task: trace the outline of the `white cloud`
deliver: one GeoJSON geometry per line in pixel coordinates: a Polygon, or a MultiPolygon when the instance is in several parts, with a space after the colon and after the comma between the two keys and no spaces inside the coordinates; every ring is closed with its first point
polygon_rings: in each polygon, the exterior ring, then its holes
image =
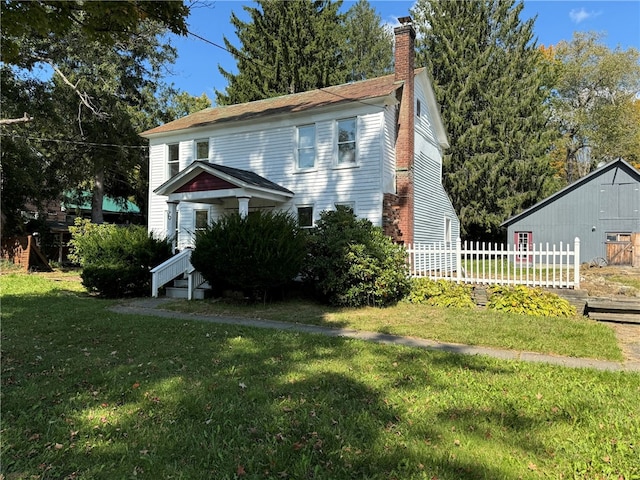
{"type": "Polygon", "coordinates": [[[569,12],[569,16],[572,22],[579,24],[585,20],[599,16],[603,12],[599,11],[598,12],[594,11],[586,11],[583,6],[579,9],[573,9],[569,12]]]}

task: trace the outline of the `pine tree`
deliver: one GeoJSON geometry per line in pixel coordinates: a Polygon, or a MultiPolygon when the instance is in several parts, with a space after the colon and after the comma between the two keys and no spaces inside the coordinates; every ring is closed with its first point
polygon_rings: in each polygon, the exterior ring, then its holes
{"type": "Polygon", "coordinates": [[[346,12],[345,27],[345,43],[343,56],[349,81],[356,81],[381,76],[391,72],[393,64],[393,34],[390,28],[383,25],[380,17],[367,0],[359,0],[346,12]]]}
{"type": "Polygon", "coordinates": [[[549,96],[547,66],[533,40],[533,20],[523,22],[518,18],[523,6],[512,0],[489,0],[462,2],[419,0],[413,12],[421,38],[418,44],[418,64],[425,65],[433,76],[436,96],[442,107],[443,120],[448,131],[451,148],[447,151],[443,164],[443,182],[460,217],[463,234],[466,238],[503,240],[500,223],[512,215],[530,206],[551,192],[553,188],[553,173],[547,153],[553,134],[549,124],[546,103],[549,96]]]}
{"type": "Polygon", "coordinates": [[[390,71],[392,64],[392,35],[381,23],[380,17],[366,0],[359,0],[344,14],[338,12],[342,1],[320,0],[257,0],[258,7],[243,7],[249,14],[250,20],[244,23],[232,12],[231,22],[242,45],[238,49],[225,37],[225,44],[236,60],[238,73],[234,74],[218,67],[229,83],[225,92],[216,91],[217,103],[223,105],[240,103],[274,97],[384,75],[390,71]]]}
{"type": "Polygon", "coordinates": [[[284,2],[275,0],[257,0],[258,8],[243,6],[250,16],[250,22],[243,22],[232,12],[231,21],[242,44],[242,48],[236,48],[226,37],[223,41],[236,60],[239,73],[233,74],[219,67],[220,72],[228,81],[227,93],[216,91],[217,103],[223,105],[240,103],[309,90],[341,83],[346,76],[344,63],[340,54],[341,24],[344,16],[337,11],[341,3],[327,0],[293,0],[284,2]]]}

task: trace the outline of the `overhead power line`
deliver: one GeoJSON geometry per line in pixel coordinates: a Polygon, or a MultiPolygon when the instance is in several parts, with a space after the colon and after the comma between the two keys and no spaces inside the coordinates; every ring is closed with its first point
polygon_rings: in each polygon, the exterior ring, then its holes
{"type": "Polygon", "coordinates": [[[148,146],[124,145],[118,144],[102,143],[57,139],[28,136],[15,135],[8,133],[0,133],[0,136],[4,137],[8,137],[24,139],[38,141],[48,142],[63,143],[90,146],[115,147],[123,148],[140,149],[148,149],[148,146]]]}

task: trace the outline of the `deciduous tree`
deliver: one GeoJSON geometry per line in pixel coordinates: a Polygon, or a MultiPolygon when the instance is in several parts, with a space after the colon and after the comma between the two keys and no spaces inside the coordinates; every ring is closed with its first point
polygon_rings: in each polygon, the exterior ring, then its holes
{"type": "Polygon", "coordinates": [[[548,58],[555,69],[557,75],[552,103],[554,119],[563,137],[556,144],[561,172],[569,183],[591,172],[599,162],[607,162],[621,157],[631,162],[640,162],[640,130],[639,111],[637,95],[640,91],[640,52],[632,47],[624,51],[619,47],[611,51],[602,41],[602,35],[592,32],[586,33],[576,32],[571,42],[561,41],[551,52],[548,58]]]}

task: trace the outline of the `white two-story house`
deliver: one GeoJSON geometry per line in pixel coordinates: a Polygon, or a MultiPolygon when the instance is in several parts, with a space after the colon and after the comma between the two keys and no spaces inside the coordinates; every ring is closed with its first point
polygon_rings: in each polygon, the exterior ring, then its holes
{"type": "Polygon", "coordinates": [[[459,221],[441,182],[443,151],[449,146],[428,73],[422,68],[414,69],[414,49],[415,31],[409,23],[396,28],[395,73],[382,77],[237,105],[209,108],[144,132],[142,136],[150,140],[149,176],[150,194],[148,218],[150,231],[175,238],[175,247],[180,250],[193,245],[196,231],[213,219],[228,212],[239,212],[242,216],[259,209],[286,210],[296,215],[301,227],[312,227],[322,211],[335,209],[337,205],[349,205],[357,216],[367,218],[398,242],[408,244],[420,242],[450,242],[459,235],[459,221]]]}

